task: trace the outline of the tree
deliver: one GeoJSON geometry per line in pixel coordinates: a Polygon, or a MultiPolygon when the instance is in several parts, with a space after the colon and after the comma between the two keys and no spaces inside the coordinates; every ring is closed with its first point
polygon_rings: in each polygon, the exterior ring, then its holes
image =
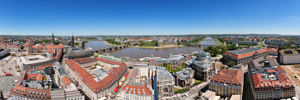
{"type": "Polygon", "coordinates": [[[182,43],[181,42],[177,42],[177,44],[179,47],[182,43]]]}
{"type": "Polygon", "coordinates": [[[24,46],[22,45],[20,47],[22,51],[24,48],[24,46]]]}
{"type": "Polygon", "coordinates": [[[167,70],[168,71],[170,72],[172,69],[172,67],[170,63],[166,63],[165,65],[164,63],[164,66],[167,70]]]}
{"type": "Polygon", "coordinates": [[[75,46],[78,46],[80,44],[77,42],[75,42],[75,46]]]}
{"type": "Polygon", "coordinates": [[[209,52],[213,57],[216,57],[219,53],[220,55],[220,48],[217,46],[211,46],[204,49],[205,52],[209,52]]]}
{"type": "Polygon", "coordinates": [[[55,43],[56,45],[61,43],[58,41],[54,41],[54,45],[55,43]]]}
{"type": "Polygon", "coordinates": [[[221,69],[226,69],[226,67],[225,66],[221,66],[221,69]]]}
{"type": "Polygon", "coordinates": [[[227,61],[227,66],[230,67],[235,66],[235,62],[233,61],[229,61],[228,63],[227,61]]]}
{"type": "Polygon", "coordinates": [[[186,68],[186,64],[184,63],[182,63],[181,66],[181,68],[186,68]]]}
{"type": "Polygon", "coordinates": [[[225,46],[221,46],[220,50],[221,48],[221,54],[227,51],[228,51],[228,50],[227,46],[223,45],[225,46]]]}

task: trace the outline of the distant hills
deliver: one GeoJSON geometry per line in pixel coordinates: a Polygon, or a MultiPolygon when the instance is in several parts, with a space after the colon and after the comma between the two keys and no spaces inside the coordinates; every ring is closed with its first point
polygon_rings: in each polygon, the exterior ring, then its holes
{"type": "MultiPolygon", "coordinates": [[[[109,37],[113,36],[120,37],[118,36],[129,37],[133,37],[148,36],[179,36],[177,37],[184,36],[300,36],[300,34],[298,35],[289,35],[273,34],[263,34],[251,33],[249,34],[191,34],[175,35],[79,35],[79,36],[77,35],[76,37],[109,37]]],[[[48,34],[50,35],[0,35],[0,37],[5,37],[9,36],[14,37],[21,37],[26,36],[24,37],[28,36],[39,37],[51,36],[53,34],[48,34]]],[[[64,36],[54,35],[57,37],[66,37],[68,36],[64,36]]],[[[72,34],[68,35],[71,36],[71,35],[72,34]]]]}

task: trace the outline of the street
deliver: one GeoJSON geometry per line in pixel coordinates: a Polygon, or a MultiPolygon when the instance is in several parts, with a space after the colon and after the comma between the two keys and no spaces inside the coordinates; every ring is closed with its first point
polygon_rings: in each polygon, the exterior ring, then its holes
{"type": "Polygon", "coordinates": [[[197,96],[198,95],[198,91],[199,91],[208,85],[209,81],[208,82],[204,82],[192,88],[189,88],[191,89],[187,92],[178,94],[174,94],[173,96],[160,98],[160,99],[165,100],[176,100],[174,99],[179,100],[193,99],[196,95],[197,96]]]}
{"type": "Polygon", "coordinates": [[[14,76],[20,76],[20,75],[16,70],[15,66],[17,65],[16,60],[16,58],[14,57],[9,56],[1,60],[2,65],[1,66],[1,71],[5,73],[10,73],[14,76]]]}

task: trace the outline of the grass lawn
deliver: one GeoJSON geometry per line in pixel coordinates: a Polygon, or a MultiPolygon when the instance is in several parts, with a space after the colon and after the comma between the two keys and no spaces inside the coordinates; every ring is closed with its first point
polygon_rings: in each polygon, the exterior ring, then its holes
{"type": "Polygon", "coordinates": [[[196,80],[195,78],[195,83],[193,85],[195,86],[200,84],[204,81],[196,80]]]}
{"type": "Polygon", "coordinates": [[[181,90],[179,88],[175,88],[174,86],[174,91],[181,90]]]}
{"type": "Polygon", "coordinates": [[[214,40],[220,45],[224,44],[220,41],[218,40],[220,39],[215,38],[214,40]]]}
{"type": "Polygon", "coordinates": [[[105,43],[113,46],[122,46],[124,44],[114,44],[110,43],[107,41],[105,41],[105,43]]]}
{"type": "Polygon", "coordinates": [[[184,92],[189,91],[189,88],[181,89],[175,90],[175,87],[174,89],[175,93],[174,91],[175,94],[184,92]]]}
{"type": "Polygon", "coordinates": [[[155,47],[153,46],[137,46],[140,47],[155,47]]]}

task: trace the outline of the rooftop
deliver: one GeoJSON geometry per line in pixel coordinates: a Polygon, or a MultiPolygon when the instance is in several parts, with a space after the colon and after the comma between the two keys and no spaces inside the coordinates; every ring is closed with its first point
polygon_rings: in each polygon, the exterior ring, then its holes
{"type": "Polygon", "coordinates": [[[160,81],[169,81],[174,79],[172,75],[164,68],[166,67],[156,67],[157,69],[156,68],[157,74],[157,80],[160,81]]]}
{"type": "Polygon", "coordinates": [[[32,56],[25,56],[19,57],[21,60],[23,64],[31,64],[43,62],[51,60],[50,58],[45,57],[41,55],[34,55],[32,56]]]}
{"type": "Polygon", "coordinates": [[[117,77],[123,75],[119,73],[124,73],[126,68],[126,64],[124,63],[119,62],[115,62],[103,59],[99,57],[95,57],[97,58],[80,58],[71,60],[67,60],[66,63],[72,69],[77,73],[78,73],[81,78],[89,87],[91,89],[96,93],[97,93],[106,89],[107,88],[103,88],[106,86],[110,87],[109,84],[117,80],[115,80],[117,77]],[[93,65],[97,63],[97,61],[99,63],[99,67],[98,64],[96,65],[98,66],[93,65]]]}
{"type": "Polygon", "coordinates": [[[241,49],[230,51],[225,52],[224,54],[227,54],[233,57],[239,59],[237,58],[242,58],[246,57],[251,56],[255,53],[259,53],[266,52],[266,49],[258,48],[248,48],[246,49],[241,49]]]}
{"type": "Polygon", "coordinates": [[[238,86],[243,86],[243,72],[239,70],[225,69],[221,70],[215,77],[213,77],[211,82],[222,84],[224,84],[224,83],[229,85],[238,86]]]}
{"type": "Polygon", "coordinates": [[[231,100],[241,100],[241,95],[232,95],[230,99],[231,100]]]}
{"type": "Polygon", "coordinates": [[[284,49],[279,51],[281,55],[282,54],[289,55],[293,55],[300,54],[300,48],[296,48],[298,49],[284,49]]]}
{"type": "MultiPolygon", "coordinates": [[[[281,66],[267,66],[269,65],[263,66],[254,66],[254,64],[249,64],[250,71],[251,77],[253,81],[253,86],[254,84],[255,91],[265,91],[278,90],[286,88],[294,88],[293,85],[293,84],[287,76],[285,72],[281,66]]],[[[251,62],[257,62],[259,61],[255,60],[251,62]]]]}
{"type": "Polygon", "coordinates": [[[139,74],[138,69],[139,68],[135,68],[133,71],[133,73],[130,77],[129,75],[130,80],[128,84],[126,84],[123,88],[122,86],[122,91],[123,89],[126,93],[140,95],[152,95],[152,91],[153,91],[149,84],[148,84],[145,82],[136,82],[136,80],[135,80],[138,74],[139,74]]]}
{"type": "Polygon", "coordinates": [[[263,50],[260,48],[248,48],[246,49],[239,49],[231,51],[227,51],[230,53],[238,55],[243,54],[254,52],[259,50],[263,50]]]}

